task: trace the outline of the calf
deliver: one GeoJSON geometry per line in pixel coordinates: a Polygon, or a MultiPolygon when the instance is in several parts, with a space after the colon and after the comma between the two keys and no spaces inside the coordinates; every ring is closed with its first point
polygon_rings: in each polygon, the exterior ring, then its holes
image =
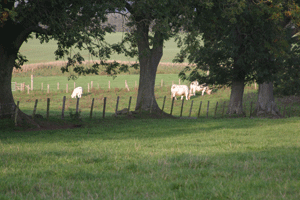
{"type": "Polygon", "coordinates": [[[185,95],[187,101],[188,100],[190,99],[188,86],[184,85],[179,85],[173,84],[171,88],[171,98],[175,97],[176,101],[177,100],[176,95],[181,96],[181,101],[185,95]]]}
{"type": "Polygon", "coordinates": [[[76,98],[77,95],[79,99],[80,97],[81,99],[81,96],[83,92],[81,91],[83,91],[82,88],[83,87],[78,87],[74,89],[72,95],[71,96],[72,98],[76,98]]]}

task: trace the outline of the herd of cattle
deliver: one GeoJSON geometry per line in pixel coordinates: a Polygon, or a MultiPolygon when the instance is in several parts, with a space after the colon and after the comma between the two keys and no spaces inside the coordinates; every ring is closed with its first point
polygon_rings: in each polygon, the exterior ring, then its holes
{"type": "MultiPolygon", "coordinates": [[[[206,83],[199,85],[199,83],[196,79],[196,81],[191,82],[190,86],[190,90],[187,85],[179,85],[173,84],[171,88],[171,98],[173,98],[173,97],[177,100],[176,96],[181,96],[181,101],[184,97],[185,95],[187,101],[188,100],[189,100],[191,96],[195,96],[197,91],[200,92],[202,91],[202,96],[203,96],[205,92],[210,95],[212,91],[207,85],[206,87],[206,83]]],[[[75,97],[81,98],[81,96],[83,92],[82,87],[78,87],[74,89],[71,96],[73,98],[77,98],[75,97]]]]}
{"type": "Polygon", "coordinates": [[[173,84],[171,88],[171,98],[173,98],[173,97],[177,100],[176,96],[181,96],[181,101],[184,97],[185,95],[187,101],[188,100],[189,100],[191,96],[195,96],[196,95],[196,91],[201,92],[202,90],[202,96],[203,96],[205,92],[210,95],[212,91],[213,90],[208,88],[210,87],[206,86],[206,83],[199,85],[199,83],[196,79],[196,81],[191,82],[190,86],[190,90],[187,85],[179,85],[173,84]]]}

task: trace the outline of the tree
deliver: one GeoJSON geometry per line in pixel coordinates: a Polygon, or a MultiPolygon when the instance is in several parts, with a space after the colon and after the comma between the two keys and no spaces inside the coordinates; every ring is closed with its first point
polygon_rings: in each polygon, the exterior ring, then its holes
{"type": "MultiPolygon", "coordinates": [[[[187,57],[191,63],[196,63],[197,67],[190,73],[189,79],[197,77],[202,82],[231,86],[231,95],[228,110],[228,114],[239,114],[243,113],[243,95],[245,83],[256,81],[260,83],[272,81],[276,72],[283,66],[287,55],[287,46],[289,43],[287,36],[289,31],[288,27],[283,29],[281,16],[292,7],[292,1],[286,4],[282,4],[282,1],[254,1],[225,1],[213,0],[208,8],[194,3],[196,12],[193,12],[191,31],[191,33],[181,42],[185,45],[180,54],[176,60],[181,61],[183,57],[187,57]],[[198,69],[210,71],[208,76],[198,73],[198,69]],[[199,41],[203,40],[203,46],[199,41]]],[[[184,78],[187,70],[191,70],[187,68],[182,74],[184,78]]]]}
{"type": "MultiPolygon", "coordinates": [[[[102,28],[101,23],[106,20],[105,15],[109,11],[114,9],[110,7],[111,1],[99,0],[95,1],[91,0],[80,0],[75,2],[71,0],[33,0],[29,1],[25,0],[0,0],[0,9],[0,93],[6,95],[1,95],[0,99],[0,103],[6,105],[12,105],[3,108],[10,111],[15,104],[11,89],[11,84],[12,72],[14,67],[20,67],[27,59],[18,52],[22,44],[35,33],[35,36],[40,39],[41,43],[46,42],[50,39],[57,39],[58,48],[55,53],[58,58],[69,56],[69,49],[73,47],[81,49],[86,48],[94,55],[103,57],[109,53],[103,42],[103,36],[106,31],[111,31],[110,27],[102,28]],[[94,51],[94,47],[98,47],[99,51],[94,51]],[[92,39],[97,37],[97,41],[92,39]]],[[[79,73],[95,73],[98,69],[96,65],[89,69],[83,69],[82,67],[76,66],[76,62],[80,63],[83,59],[79,53],[69,58],[69,62],[63,71],[67,71],[69,66],[73,65],[79,73]]],[[[25,120],[30,123],[35,124],[29,117],[20,111],[18,120],[21,121],[25,120]]]]}
{"type": "MultiPolygon", "coordinates": [[[[283,59],[284,64],[277,70],[276,70],[275,74],[269,71],[272,76],[271,80],[269,79],[259,85],[258,97],[254,113],[258,116],[267,114],[273,117],[281,117],[281,115],[274,100],[273,89],[273,81],[277,86],[279,82],[283,81],[288,83],[292,83],[294,87],[290,84],[285,89],[284,93],[287,94],[290,92],[295,92],[295,87],[297,91],[297,87],[295,82],[299,81],[298,74],[300,57],[299,56],[299,40],[297,35],[295,35],[299,30],[299,1],[284,1],[279,3],[281,4],[276,4],[276,2],[269,2],[268,5],[270,7],[278,7],[282,9],[277,13],[276,20],[279,27],[285,33],[283,41],[286,43],[281,49],[281,56],[276,60],[283,59]]],[[[272,61],[267,63],[272,64],[272,61]]],[[[285,85],[287,83],[282,83],[285,85]]]]}
{"type": "Polygon", "coordinates": [[[122,5],[125,7],[119,9],[129,13],[129,23],[126,25],[131,28],[131,32],[127,33],[121,44],[113,47],[120,53],[124,53],[131,56],[138,56],[140,68],[140,73],[138,94],[136,106],[136,110],[142,109],[143,110],[149,110],[152,104],[153,111],[161,111],[155,99],[154,91],[157,68],[163,54],[163,49],[164,41],[169,39],[179,32],[181,27],[185,21],[182,15],[186,12],[193,11],[188,7],[186,5],[186,1],[180,0],[171,1],[169,0],[136,0],[134,1],[124,1],[122,5]],[[126,48],[126,44],[129,44],[129,48],[126,48]]]}

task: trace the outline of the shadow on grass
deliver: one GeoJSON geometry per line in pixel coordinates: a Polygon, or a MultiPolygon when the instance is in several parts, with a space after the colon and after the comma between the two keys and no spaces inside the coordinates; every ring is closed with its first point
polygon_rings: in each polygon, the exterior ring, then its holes
{"type": "Polygon", "coordinates": [[[73,128],[67,127],[59,129],[41,130],[36,129],[27,131],[22,130],[22,128],[15,128],[13,121],[7,120],[0,120],[1,126],[0,125],[1,130],[0,139],[19,138],[37,135],[43,135],[50,138],[49,142],[55,142],[55,138],[57,139],[67,137],[66,142],[90,140],[96,139],[108,140],[139,139],[162,138],[193,134],[208,134],[211,132],[219,130],[226,131],[226,134],[237,131],[240,132],[244,132],[253,129],[252,132],[257,133],[263,128],[278,131],[284,127],[289,128],[294,124],[298,124],[300,119],[297,117],[285,119],[258,119],[260,118],[251,119],[247,118],[215,119],[197,118],[199,119],[167,119],[159,118],[159,119],[131,117],[130,118],[121,116],[123,117],[108,117],[104,119],[100,119],[66,120],[52,119],[52,122],[64,124],[73,124],[73,128]],[[79,124],[81,126],[75,126],[79,124]]]}

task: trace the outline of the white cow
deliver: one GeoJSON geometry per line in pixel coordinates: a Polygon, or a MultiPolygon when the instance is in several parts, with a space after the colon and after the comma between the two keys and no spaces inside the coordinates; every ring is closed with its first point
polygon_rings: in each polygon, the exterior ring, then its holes
{"type": "Polygon", "coordinates": [[[206,88],[206,92],[209,96],[212,92],[212,89],[209,89],[208,85],[206,88]]]}
{"type": "Polygon", "coordinates": [[[188,100],[190,99],[188,86],[184,85],[179,85],[173,84],[171,88],[171,98],[175,97],[176,101],[177,100],[176,95],[181,96],[181,101],[185,95],[187,101],[188,100]]]}
{"type": "Polygon", "coordinates": [[[73,91],[73,92],[71,96],[72,98],[76,98],[77,95],[79,99],[80,97],[81,99],[81,96],[83,92],[82,87],[76,87],[73,91]]]}
{"type": "Polygon", "coordinates": [[[194,96],[196,95],[196,91],[202,91],[202,96],[203,96],[205,91],[207,88],[207,87],[203,85],[206,85],[206,83],[199,85],[199,83],[196,79],[196,81],[191,82],[190,87],[190,95],[194,94],[192,95],[194,96]]]}
{"type": "Polygon", "coordinates": [[[200,83],[196,80],[194,81],[192,81],[190,85],[191,87],[191,85],[195,85],[198,86],[199,84],[200,83]]]}

